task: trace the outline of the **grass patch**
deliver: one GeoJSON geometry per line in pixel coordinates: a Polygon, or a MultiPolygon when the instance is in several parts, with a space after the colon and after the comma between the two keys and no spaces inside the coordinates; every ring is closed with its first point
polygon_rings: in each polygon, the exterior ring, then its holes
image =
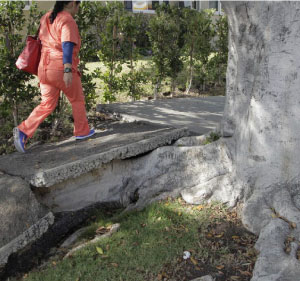
{"type": "Polygon", "coordinates": [[[220,138],[220,135],[218,133],[212,132],[210,134],[206,139],[203,144],[205,145],[216,141],[220,138]]]}
{"type": "Polygon", "coordinates": [[[68,280],[130,281],[149,280],[189,280],[209,273],[222,280],[232,280],[226,278],[230,275],[247,279],[235,279],[239,280],[250,280],[255,257],[248,252],[249,246],[252,251],[255,237],[242,228],[235,212],[229,212],[222,204],[211,204],[200,206],[187,205],[182,199],[172,200],[171,199],[152,204],[140,212],[136,211],[124,214],[116,214],[109,216],[97,215],[95,220],[81,239],[86,240],[93,238],[98,227],[106,227],[117,222],[121,224],[120,230],[116,233],[95,245],[87,247],[65,260],[58,256],[50,261],[44,270],[36,270],[24,276],[22,280],[32,281],[41,280],[45,281],[68,280]],[[183,251],[190,251],[191,259],[183,260],[183,251]],[[242,248],[238,241],[246,243],[242,248]],[[248,265],[243,267],[241,261],[248,265]],[[234,270],[234,264],[239,266],[234,270]],[[229,230],[229,236],[225,235],[229,230]]]}

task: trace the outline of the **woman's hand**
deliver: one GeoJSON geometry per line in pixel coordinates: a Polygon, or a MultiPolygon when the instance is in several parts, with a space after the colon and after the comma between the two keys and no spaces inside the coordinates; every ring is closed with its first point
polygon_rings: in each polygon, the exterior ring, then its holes
{"type": "Polygon", "coordinates": [[[67,87],[71,86],[72,82],[72,64],[68,63],[65,63],[64,66],[64,74],[63,79],[66,86],[67,87]]]}
{"type": "Polygon", "coordinates": [[[68,72],[70,73],[64,73],[63,79],[65,84],[68,89],[69,85],[70,87],[72,83],[72,72],[68,72]]]}

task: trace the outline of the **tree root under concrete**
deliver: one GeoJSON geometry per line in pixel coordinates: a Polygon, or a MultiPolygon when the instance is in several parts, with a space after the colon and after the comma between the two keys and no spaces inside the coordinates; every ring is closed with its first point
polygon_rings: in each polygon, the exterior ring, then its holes
{"type": "Polygon", "coordinates": [[[288,183],[262,187],[251,187],[253,191],[251,196],[246,199],[244,195],[249,183],[242,181],[237,176],[230,152],[231,140],[224,138],[203,146],[203,137],[183,138],[171,147],[164,147],[157,149],[150,154],[137,160],[134,166],[135,170],[126,186],[126,194],[138,191],[138,198],[135,203],[129,205],[127,209],[142,208],[151,201],[161,199],[180,192],[185,201],[192,204],[200,204],[205,201],[212,201],[217,200],[232,206],[241,201],[244,205],[242,216],[244,225],[251,231],[260,236],[255,246],[259,253],[258,259],[253,274],[252,281],[270,281],[276,280],[293,281],[300,280],[300,264],[299,260],[300,216],[299,207],[300,203],[299,196],[300,185],[288,183]],[[140,169],[142,163],[146,163],[143,169],[140,169]]]}

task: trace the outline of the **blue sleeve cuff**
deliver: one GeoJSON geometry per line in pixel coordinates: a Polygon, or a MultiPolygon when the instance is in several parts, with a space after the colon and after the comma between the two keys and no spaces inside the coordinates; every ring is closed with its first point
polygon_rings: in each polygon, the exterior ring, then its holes
{"type": "Polygon", "coordinates": [[[72,64],[72,60],[73,48],[75,44],[74,43],[69,41],[64,41],[66,42],[62,42],[63,58],[63,64],[69,63],[72,64]]]}

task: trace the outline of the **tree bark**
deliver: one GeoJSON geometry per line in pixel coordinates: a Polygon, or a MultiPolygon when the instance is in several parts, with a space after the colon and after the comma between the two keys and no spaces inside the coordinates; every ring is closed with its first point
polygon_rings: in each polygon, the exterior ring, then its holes
{"type": "Polygon", "coordinates": [[[161,84],[161,82],[158,78],[154,88],[153,99],[156,100],[157,100],[158,92],[160,88],[161,84]]]}
{"type": "MultiPolygon", "coordinates": [[[[220,200],[233,207],[239,201],[243,203],[243,223],[251,231],[260,236],[255,247],[260,251],[251,281],[271,281],[275,280],[294,281],[299,280],[300,272],[300,263],[296,256],[300,243],[300,148],[300,96],[299,92],[300,78],[297,71],[300,67],[300,2],[224,2],[224,6],[229,22],[229,56],[227,73],[226,102],[223,119],[220,126],[221,140],[204,146],[202,139],[195,137],[179,140],[178,146],[161,148],[148,155],[146,172],[141,171],[138,165],[135,174],[130,177],[130,189],[135,190],[140,187],[141,198],[135,203],[137,207],[150,200],[147,191],[152,186],[159,186],[166,192],[172,187],[175,191],[181,190],[181,194],[186,201],[193,204],[199,204],[204,201],[220,200]],[[285,243],[288,237],[293,238],[288,252],[285,243]]],[[[157,191],[152,197],[162,198],[157,191]]]]}
{"type": "Polygon", "coordinates": [[[300,264],[296,257],[296,252],[299,246],[300,231],[300,191],[299,178],[300,156],[299,110],[300,98],[299,92],[300,78],[297,73],[300,66],[300,24],[299,20],[300,12],[300,2],[224,2],[224,8],[229,20],[229,62],[227,72],[227,97],[221,129],[223,137],[230,137],[232,143],[231,152],[235,176],[236,188],[241,189],[244,202],[243,223],[252,231],[260,235],[256,246],[260,252],[252,280],[299,280],[300,272],[300,264]],[[295,237],[294,250],[289,253],[285,252],[285,239],[289,236],[295,237]]]}
{"type": "Polygon", "coordinates": [[[188,95],[192,85],[193,75],[194,65],[193,60],[194,48],[194,44],[192,44],[189,57],[190,57],[189,66],[190,70],[189,68],[189,74],[186,85],[187,86],[186,89],[185,95],[188,95]]]}

